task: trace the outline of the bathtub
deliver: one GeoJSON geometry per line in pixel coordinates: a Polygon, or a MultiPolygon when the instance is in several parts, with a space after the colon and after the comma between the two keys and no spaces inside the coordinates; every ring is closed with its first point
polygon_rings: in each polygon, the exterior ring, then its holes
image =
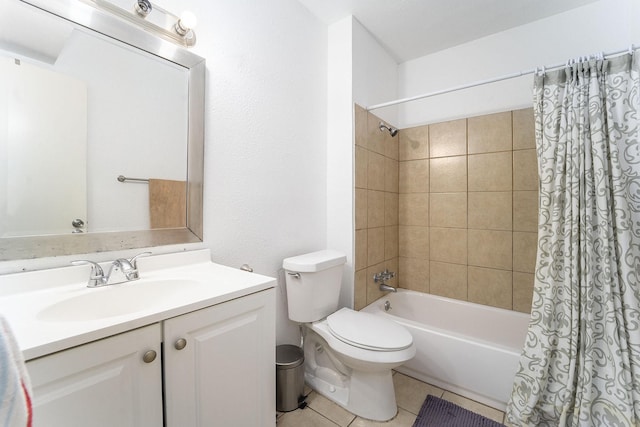
{"type": "Polygon", "coordinates": [[[398,293],[390,293],[364,308],[363,311],[387,317],[406,327],[411,333],[417,348],[416,357],[395,370],[407,375],[504,411],[509,397],[528,326],[529,314],[522,313],[406,290],[398,289],[398,293]],[[391,308],[386,312],[384,307],[388,300],[391,308]]]}

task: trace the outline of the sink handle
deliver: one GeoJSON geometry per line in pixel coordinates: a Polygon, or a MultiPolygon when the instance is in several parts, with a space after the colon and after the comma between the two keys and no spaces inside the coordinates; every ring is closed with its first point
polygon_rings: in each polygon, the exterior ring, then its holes
{"type": "Polygon", "coordinates": [[[88,260],[76,260],[71,262],[72,265],[82,265],[86,264],[91,265],[91,271],[89,279],[87,286],[90,287],[95,287],[100,286],[104,284],[105,280],[104,272],[102,268],[98,263],[88,260]]]}
{"type": "Polygon", "coordinates": [[[144,257],[152,255],[152,252],[148,251],[136,255],[130,259],[130,262],[133,267],[133,268],[137,270],[137,259],[140,257],[144,257]]]}

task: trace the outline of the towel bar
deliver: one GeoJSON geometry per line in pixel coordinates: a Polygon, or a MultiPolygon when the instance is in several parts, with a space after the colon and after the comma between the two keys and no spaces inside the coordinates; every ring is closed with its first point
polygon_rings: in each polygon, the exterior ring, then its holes
{"type": "Polygon", "coordinates": [[[123,183],[131,181],[132,182],[141,182],[148,183],[150,179],[138,178],[126,177],[122,175],[119,175],[117,178],[118,181],[123,183]]]}

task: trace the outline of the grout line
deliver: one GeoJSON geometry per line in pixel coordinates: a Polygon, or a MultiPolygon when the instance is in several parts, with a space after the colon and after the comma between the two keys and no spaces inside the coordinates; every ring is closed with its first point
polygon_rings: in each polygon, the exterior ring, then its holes
{"type": "Polygon", "coordinates": [[[306,409],[308,409],[314,412],[322,417],[326,419],[333,424],[339,427],[341,426],[326,416],[322,413],[318,411],[311,407],[312,406],[307,405],[304,409],[298,409],[302,411],[303,411],[306,409]]]}

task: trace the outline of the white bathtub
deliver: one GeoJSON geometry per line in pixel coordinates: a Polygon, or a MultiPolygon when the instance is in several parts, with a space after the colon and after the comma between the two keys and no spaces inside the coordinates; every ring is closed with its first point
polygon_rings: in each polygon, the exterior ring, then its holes
{"type": "Polygon", "coordinates": [[[397,293],[391,293],[369,305],[363,311],[385,316],[405,326],[412,333],[417,349],[416,357],[396,370],[410,376],[504,411],[508,400],[528,326],[529,315],[522,313],[411,291],[399,289],[397,293]],[[384,307],[386,301],[390,302],[391,308],[386,313],[384,307]]]}

